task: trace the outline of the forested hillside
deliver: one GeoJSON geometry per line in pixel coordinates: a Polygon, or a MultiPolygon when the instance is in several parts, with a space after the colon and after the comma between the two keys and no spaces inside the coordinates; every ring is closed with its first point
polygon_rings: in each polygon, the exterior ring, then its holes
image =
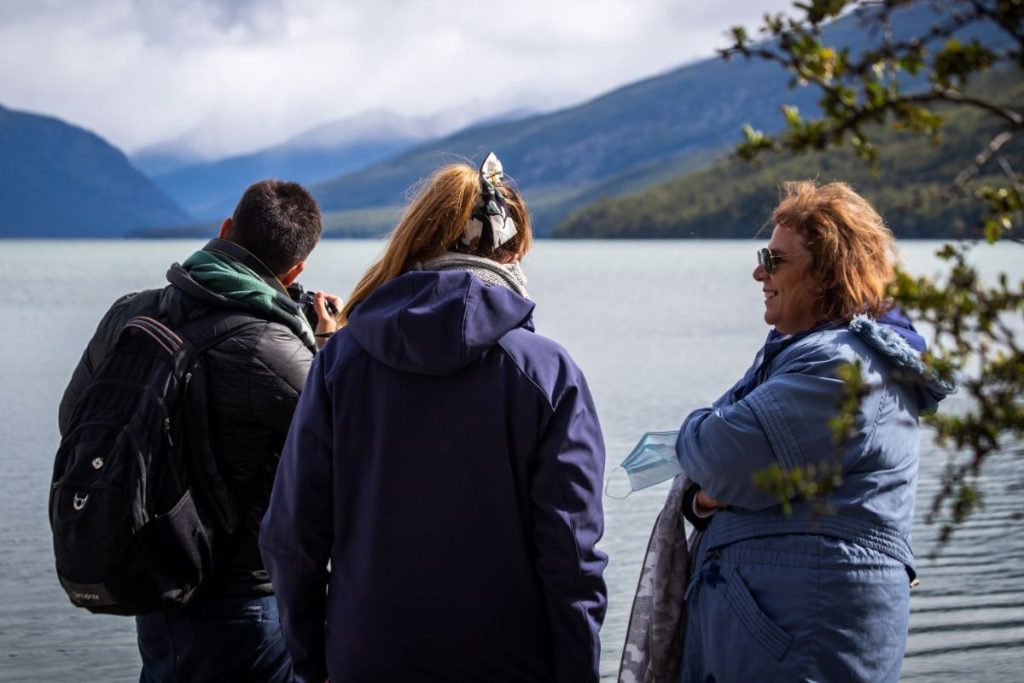
{"type": "MultiPolygon", "coordinates": [[[[786,180],[816,178],[820,181],[843,180],[856,186],[879,210],[900,238],[953,237],[964,235],[977,211],[970,198],[948,198],[948,182],[970,163],[977,151],[976,140],[989,138],[983,131],[996,128],[991,120],[977,110],[950,112],[941,148],[920,136],[897,131],[886,131],[880,149],[881,161],[876,175],[847,149],[794,158],[789,156],[766,157],[756,166],[732,158],[625,197],[603,199],[573,214],[556,227],[553,236],[568,238],[729,238],[753,236],[768,219],[777,200],[779,183],[786,180]]],[[[997,101],[1019,105],[1024,101],[1024,83],[994,72],[978,83],[978,93],[997,101]]],[[[1024,159],[1024,143],[1015,139],[1007,151],[1008,158],[1024,159]]]]}
{"type": "Polygon", "coordinates": [[[135,229],[189,223],[192,217],[131,164],[123,153],[95,134],[55,118],[0,107],[0,237],[120,237],[135,229]]]}

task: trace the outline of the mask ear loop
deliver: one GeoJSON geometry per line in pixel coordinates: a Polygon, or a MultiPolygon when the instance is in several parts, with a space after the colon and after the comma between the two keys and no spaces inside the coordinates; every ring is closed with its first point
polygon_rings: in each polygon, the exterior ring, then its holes
{"type": "MultiPolygon", "coordinates": [[[[630,496],[633,492],[632,488],[623,496],[614,495],[608,491],[613,478],[616,478],[615,473],[619,471],[626,472],[624,468],[620,467],[616,467],[606,479],[606,482],[604,488],[604,495],[609,498],[617,500],[624,500],[630,496]]],[[[617,478],[621,480],[621,477],[617,478]]]]}

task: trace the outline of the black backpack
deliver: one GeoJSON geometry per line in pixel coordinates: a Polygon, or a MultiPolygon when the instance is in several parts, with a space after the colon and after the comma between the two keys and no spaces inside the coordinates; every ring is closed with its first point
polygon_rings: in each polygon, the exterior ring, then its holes
{"type": "Polygon", "coordinates": [[[203,317],[174,330],[153,317],[142,315],[129,319],[83,391],[56,455],[49,505],[57,574],[72,603],[98,613],[130,615],[186,605],[220,559],[237,522],[234,508],[209,446],[207,386],[203,352],[244,327],[260,322],[249,316],[226,316],[221,313],[215,326],[203,317]]]}

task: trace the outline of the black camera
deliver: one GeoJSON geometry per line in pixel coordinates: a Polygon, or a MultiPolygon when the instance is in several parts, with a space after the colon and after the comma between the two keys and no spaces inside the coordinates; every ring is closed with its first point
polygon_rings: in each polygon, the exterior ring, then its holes
{"type": "MultiPolygon", "coordinates": [[[[300,309],[312,328],[315,329],[318,323],[318,317],[314,306],[315,292],[306,291],[302,285],[298,283],[293,283],[286,288],[291,298],[299,305],[300,309]]],[[[327,299],[325,302],[328,313],[333,316],[338,314],[336,307],[327,299]]]]}

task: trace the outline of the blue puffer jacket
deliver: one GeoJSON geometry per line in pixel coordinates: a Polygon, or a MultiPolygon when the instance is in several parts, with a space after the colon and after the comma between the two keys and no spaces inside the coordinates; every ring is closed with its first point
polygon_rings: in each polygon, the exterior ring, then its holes
{"type": "Polygon", "coordinates": [[[564,349],[532,331],[533,302],[462,272],[412,272],[384,284],[354,310],[347,325],[317,354],[292,424],[261,535],[261,546],[279,601],[285,635],[300,680],[321,683],[329,674],[331,681],[597,681],[600,627],[605,611],[604,554],[594,548],[604,529],[600,499],[605,451],[595,409],[583,375],[564,349]]]}
{"type": "Polygon", "coordinates": [[[786,339],[773,334],[744,378],[710,407],[693,412],[683,424],[676,447],[683,469],[709,494],[732,506],[715,514],[702,539],[689,588],[683,681],[897,681],[906,641],[909,612],[909,579],[915,575],[910,539],[917,479],[920,412],[932,409],[953,388],[932,378],[919,358],[925,344],[905,319],[890,314],[878,323],[860,316],[848,326],[826,326],[786,339]],[[774,495],[754,487],[752,474],[775,464],[785,469],[823,463],[839,464],[843,482],[828,500],[830,507],[824,514],[802,498],[792,500],[792,514],[785,514],[774,495]],[[852,436],[837,446],[828,420],[837,413],[843,384],[836,373],[843,364],[860,361],[866,389],[852,436]]]}

